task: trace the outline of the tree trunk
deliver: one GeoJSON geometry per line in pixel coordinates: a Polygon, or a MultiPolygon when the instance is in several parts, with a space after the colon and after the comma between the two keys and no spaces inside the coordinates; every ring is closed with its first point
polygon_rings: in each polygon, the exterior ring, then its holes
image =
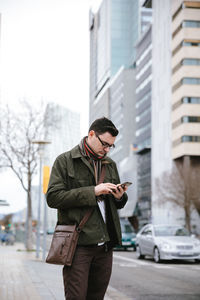
{"type": "MultiPolygon", "coordinates": [[[[190,205],[188,205],[186,204],[184,208],[185,212],[185,221],[186,227],[191,234],[191,214],[190,205]]],[[[187,203],[187,200],[186,201],[187,203]]]]}
{"type": "Polygon", "coordinates": [[[191,232],[191,207],[190,190],[190,181],[191,167],[190,156],[184,156],[183,165],[183,177],[185,189],[185,203],[184,207],[185,213],[185,221],[187,229],[191,232]]]}

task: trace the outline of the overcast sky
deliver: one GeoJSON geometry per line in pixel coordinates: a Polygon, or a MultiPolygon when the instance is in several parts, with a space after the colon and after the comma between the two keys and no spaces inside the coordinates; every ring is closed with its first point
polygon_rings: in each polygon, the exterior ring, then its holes
{"type": "MultiPolygon", "coordinates": [[[[88,127],[89,91],[89,28],[88,23],[90,6],[95,12],[102,0],[0,0],[1,26],[1,47],[0,51],[1,61],[0,67],[1,83],[1,102],[8,101],[14,105],[19,98],[25,97],[31,101],[38,100],[42,98],[51,101],[62,104],[74,111],[81,113],[81,134],[86,135],[88,127]]],[[[0,191],[0,199],[6,199],[11,205],[11,211],[15,211],[25,205],[26,197],[15,176],[9,174],[9,181],[4,174],[0,176],[1,180],[0,191]],[[18,201],[16,201],[16,194],[18,201]]]]}
{"type": "Polygon", "coordinates": [[[26,97],[32,101],[42,98],[62,104],[73,110],[81,113],[81,127],[84,135],[87,131],[88,124],[89,92],[89,28],[88,23],[90,6],[95,11],[98,7],[101,0],[0,0],[0,11],[2,16],[1,27],[1,100],[14,102],[19,98],[26,97]]]}

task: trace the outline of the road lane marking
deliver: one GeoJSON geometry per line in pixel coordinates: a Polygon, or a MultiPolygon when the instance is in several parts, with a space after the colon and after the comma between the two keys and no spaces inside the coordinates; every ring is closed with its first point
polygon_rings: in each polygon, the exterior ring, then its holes
{"type": "Polygon", "coordinates": [[[153,267],[159,269],[164,269],[162,268],[167,269],[174,269],[174,267],[173,266],[169,266],[157,264],[152,264],[153,267]]]}
{"type": "Polygon", "coordinates": [[[113,253],[114,258],[123,260],[132,263],[132,267],[134,267],[135,263],[136,265],[147,266],[151,266],[158,269],[164,268],[165,269],[184,269],[186,268],[192,270],[198,271],[200,269],[200,265],[176,265],[156,264],[156,263],[152,261],[152,262],[148,260],[144,261],[138,260],[139,259],[134,259],[122,256],[119,255],[114,253],[114,255],[113,253]]]}
{"type": "Polygon", "coordinates": [[[104,299],[107,300],[136,300],[136,299],[131,297],[131,298],[128,297],[124,294],[118,290],[109,285],[107,290],[106,295],[109,297],[104,299]]]}
{"type": "Polygon", "coordinates": [[[122,267],[126,267],[130,268],[134,267],[134,268],[138,266],[135,264],[127,263],[123,263],[115,262],[112,264],[122,267]]]}
{"type": "Polygon", "coordinates": [[[113,254],[114,258],[115,258],[127,261],[141,265],[146,265],[147,263],[137,260],[125,257],[115,254],[113,254]]]}
{"type": "Polygon", "coordinates": [[[170,269],[174,268],[172,266],[160,265],[157,264],[153,262],[150,262],[146,261],[146,262],[133,259],[121,256],[114,254],[114,258],[120,259],[123,260],[130,262],[134,263],[133,264],[134,266],[134,264],[146,266],[150,266],[155,268],[159,268],[157,269],[161,268],[170,269]]]}

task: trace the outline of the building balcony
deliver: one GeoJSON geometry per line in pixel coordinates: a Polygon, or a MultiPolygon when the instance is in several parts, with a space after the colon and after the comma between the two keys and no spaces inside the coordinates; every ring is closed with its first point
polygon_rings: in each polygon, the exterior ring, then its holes
{"type": "Polygon", "coordinates": [[[185,77],[192,78],[200,78],[200,65],[181,65],[179,69],[175,72],[172,75],[172,86],[176,85],[179,82],[185,77]]]}
{"type": "MultiPolygon", "coordinates": [[[[172,69],[177,66],[177,64],[181,62],[184,58],[189,58],[200,59],[200,48],[197,46],[182,46],[178,52],[173,56],[172,57],[172,69]]],[[[200,42],[200,39],[199,40],[200,42]]]]}
{"type": "Polygon", "coordinates": [[[186,116],[200,116],[200,104],[186,104],[182,103],[176,110],[172,111],[172,124],[177,121],[181,119],[181,117],[186,116]]]}
{"type": "Polygon", "coordinates": [[[182,99],[180,98],[187,97],[200,97],[200,85],[194,85],[184,84],[182,85],[172,93],[172,105],[176,103],[182,99]]]}
{"type": "MultiPolygon", "coordinates": [[[[181,123],[180,125],[173,129],[172,130],[172,140],[173,142],[178,140],[179,139],[183,136],[200,136],[200,123],[181,123]]],[[[200,153],[199,154],[200,156],[200,153]]]]}
{"type": "Polygon", "coordinates": [[[189,8],[185,8],[180,11],[180,12],[174,19],[172,22],[172,33],[174,33],[181,24],[183,21],[188,20],[195,20],[193,21],[199,20],[199,16],[200,10],[198,9],[189,8]]]}
{"type": "Polygon", "coordinates": [[[182,41],[186,39],[189,40],[199,40],[200,34],[200,28],[194,28],[186,27],[182,27],[175,37],[172,40],[172,49],[174,50],[182,41]]]}
{"type": "Polygon", "coordinates": [[[183,142],[185,143],[180,143],[180,144],[174,147],[172,147],[172,159],[176,159],[182,157],[186,155],[193,156],[200,156],[200,143],[190,142],[183,142]]]}

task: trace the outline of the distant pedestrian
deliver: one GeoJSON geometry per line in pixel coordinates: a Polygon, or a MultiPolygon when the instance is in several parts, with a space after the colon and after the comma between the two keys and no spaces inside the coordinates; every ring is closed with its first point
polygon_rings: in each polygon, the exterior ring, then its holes
{"type": "Polygon", "coordinates": [[[120,180],[115,162],[107,156],[110,148],[114,148],[114,144],[118,131],[114,124],[108,119],[104,117],[93,122],[89,129],[88,136],[84,137],[79,144],[71,150],[58,156],[52,168],[49,185],[47,193],[47,202],[50,207],[58,209],[58,224],[79,224],[89,207],[93,207],[94,211],[85,225],[79,237],[78,244],[71,268],[64,265],[63,272],[63,276],[66,300],[103,300],[110,279],[112,267],[112,250],[115,245],[121,244],[121,232],[119,219],[117,209],[123,208],[127,201],[126,187],[119,186],[120,180]],[[98,184],[103,164],[106,168],[104,183],[98,184]]]}

